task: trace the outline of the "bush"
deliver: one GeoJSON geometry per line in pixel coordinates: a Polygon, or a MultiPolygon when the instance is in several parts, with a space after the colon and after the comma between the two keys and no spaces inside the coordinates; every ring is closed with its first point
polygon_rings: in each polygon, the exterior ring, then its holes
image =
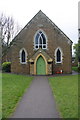
{"type": "Polygon", "coordinates": [[[80,65],[78,68],[78,72],[80,72],[80,65]]]}
{"type": "Polygon", "coordinates": [[[4,62],[2,65],[2,71],[5,72],[11,72],[11,62],[4,62]]]}

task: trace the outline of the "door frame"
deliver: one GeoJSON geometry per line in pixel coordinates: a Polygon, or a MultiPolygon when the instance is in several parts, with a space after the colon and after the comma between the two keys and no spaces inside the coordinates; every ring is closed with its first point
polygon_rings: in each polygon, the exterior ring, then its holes
{"type": "Polygon", "coordinates": [[[46,76],[48,74],[47,63],[47,61],[45,57],[40,53],[35,59],[34,64],[34,75],[38,74],[37,73],[37,69],[36,66],[38,58],[41,56],[42,56],[46,64],[46,76]]]}

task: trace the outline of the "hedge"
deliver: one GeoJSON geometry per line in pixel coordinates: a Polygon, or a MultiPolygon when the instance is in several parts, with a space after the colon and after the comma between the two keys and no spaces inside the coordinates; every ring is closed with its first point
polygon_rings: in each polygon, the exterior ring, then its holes
{"type": "Polygon", "coordinates": [[[79,73],[80,71],[80,66],[79,64],[78,71],[79,73]]]}
{"type": "Polygon", "coordinates": [[[4,62],[2,65],[2,71],[5,72],[11,72],[11,62],[4,62]]]}

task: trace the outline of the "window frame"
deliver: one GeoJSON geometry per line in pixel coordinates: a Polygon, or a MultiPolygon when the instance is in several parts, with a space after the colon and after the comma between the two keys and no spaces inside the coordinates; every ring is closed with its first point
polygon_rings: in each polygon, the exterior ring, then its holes
{"type": "Polygon", "coordinates": [[[18,59],[20,59],[20,63],[23,64],[27,64],[27,53],[25,48],[22,48],[19,53],[20,58],[18,59]],[[22,53],[23,49],[25,53],[25,62],[22,62],[22,53]]]}
{"type": "Polygon", "coordinates": [[[43,48],[44,50],[47,49],[47,37],[44,31],[40,29],[35,33],[34,38],[34,49],[37,50],[40,48],[40,44],[42,46],[42,50],[43,48]],[[39,32],[43,32],[42,33],[45,37],[46,41],[46,44],[43,44],[43,39],[41,35],[39,32]],[[38,44],[36,44],[36,35],[39,34],[40,34],[39,38],[38,39],[38,44]],[[42,38],[41,41],[42,39],[42,44],[39,43],[39,39],[42,38]],[[37,49],[36,47],[37,45],[37,49]],[[45,45],[45,48],[44,47],[45,45]]]}
{"type": "Polygon", "coordinates": [[[63,61],[63,53],[61,48],[59,46],[57,49],[56,47],[55,54],[55,62],[56,64],[64,62],[63,61]],[[57,59],[57,52],[59,49],[61,56],[60,60],[61,59],[62,60],[58,62],[57,59]]]}

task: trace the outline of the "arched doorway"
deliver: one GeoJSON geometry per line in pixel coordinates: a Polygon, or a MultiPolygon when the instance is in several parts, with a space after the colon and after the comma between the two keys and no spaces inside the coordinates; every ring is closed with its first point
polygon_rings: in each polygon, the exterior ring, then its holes
{"type": "Polygon", "coordinates": [[[45,75],[46,73],[46,65],[45,61],[41,55],[37,60],[36,65],[36,74],[39,75],[45,75]]]}

